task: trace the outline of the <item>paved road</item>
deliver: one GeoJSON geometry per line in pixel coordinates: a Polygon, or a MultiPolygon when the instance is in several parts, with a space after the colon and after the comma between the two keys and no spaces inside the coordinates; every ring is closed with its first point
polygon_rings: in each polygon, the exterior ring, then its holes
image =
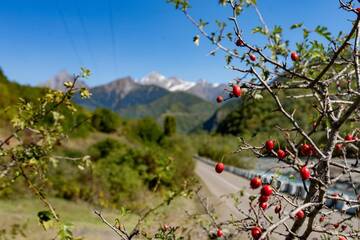
{"type": "MultiPolygon", "coordinates": [[[[243,211],[247,211],[249,209],[248,202],[248,196],[253,194],[257,194],[259,190],[252,191],[249,187],[249,180],[225,171],[221,174],[217,174],[214,169],[214,167],[198,160],[195,171],[200,178],[205,186],[212,196],[211,195],[210,200],[215,206],[218,211],[219,219],[223,221],[230,219],[230,213],[236,216],[240,215],[239,211],[235,208],[232,199],[226,198],[224,196],[244,190],[244,196],[239,198],[242,203],[238,205],[243,211]]],[[[268,209],[266,213],[278,219],[274,214],[274,209],[268,209]]],[[[312,234],[308,239],[320,239],[320,236],[316,234],[312,234]]],[[[339,215],[332,216],[332,222],[339,218],[339,215]]],[[[353,222],[354,226],[359,226],[359,221],[358,219],[353,222]]],[[[291,226],[292,220],[286,222],[291,226]]],[[[271,238],[274,239],[284,239],[282,238],[271,238]]],[[[284,229],[278,229],[283,232],[284,229]]],[[[283,202],[286,209],[290,209],[285,206],[283,202]]]]}
{"type": "Polygon", "coordinates": [[[238,192],[247,188],[249,183],[248,180],[239,177],[231,173],[224,171],[223,173],[219,174],[215,172],[213,167],[200,161],[197,161],[195,172],[200,178],[207,189],[211,195],[210,197],[212,201],[217,207],[221,206],[222,211],[219,211],[220,219],[225,220],[229,218],[230,214],[239,215],[239,213],[234,206],[233,201],[225,196],[230,194],[238,192]]]}

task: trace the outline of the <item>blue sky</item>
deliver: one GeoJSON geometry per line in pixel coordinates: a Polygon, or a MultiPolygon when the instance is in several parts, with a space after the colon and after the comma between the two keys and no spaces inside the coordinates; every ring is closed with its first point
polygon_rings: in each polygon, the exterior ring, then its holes
{"type": "MultiPolygon", "coordinates": [[[[92,69],[93,74],[88,83],[94,85],[105,83],[120,77],[129,75],[138,78],[154,70],[168,76],[176,76],[191,81],[206,79],[212,82],[227,82],[237,75],[224,68],[224,56],[211,57],[207,55],[211,47],[203,40],[197,48],[192,42],[192,38],[197,32],[181,13],[177,11],[163,0],[2,0],[0,11],[0,65],[8,77],[21,83],[35,85],[45,81],[61,70],[66,70],[71,73],[77,72],[81,65],[92,69]]],[[[287,28],[293,23],[304,22],[307,27],[313,28],[317,25],[325,25],[332,31],[347,30],[351,27],[348,20],[355,18],[351,14],[347,14],[338,8],[338,0],[304,0],[300,1],[280,0],[258,0],[259,7],[269,25],[277,24],[287,28]]],[[[202,18],[211,22],[225,17],[229,10],[218,6],[217,0],[192,0],[190,13],[197,19],[202,18]]],[[[247,11],[240,20],[246,31],[259,23],[252,11],[247,11]]],[[[287,38],[294,42],[301,36],[285,31],[287,38]]],[[[245,32],[247,39],[258,41],[257,37],[245,32]]]]}

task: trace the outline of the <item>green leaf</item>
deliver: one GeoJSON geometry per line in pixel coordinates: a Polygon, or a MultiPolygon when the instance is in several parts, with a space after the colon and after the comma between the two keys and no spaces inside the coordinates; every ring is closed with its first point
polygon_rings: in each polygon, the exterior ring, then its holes
{"type": "Polygon", "coordinates": [[[220,30],[224,29],[226,27],[226,23],[218,20],[215,20],[215,21],[217,25],[220,30]]]}
{"type": "Polygon", "coordinates": [[[67,82],[64,82],[64,86],[67,88],[69,88],[73,87],[74,83],[73,85],[73,82],[69,81],[65,81],[67,82]]]}
{"type": "Polygon", "coordinates": [[[240,15],[241,11],[242,11],[242,7],[239,5],[238,4],[235,8],[235,14],[236,16],[240,15]]]}
{"type": "Polygon", "coordinates": [[[254,195],[250,195],[249,198],[249,199],[252,203],[257,197],[254,195]]]}
{"type": "Polygon", "coordinates": [[[61,240],[72,240],[74,239],[73,234],[71,230],[71,225],[69,224],[63,224],[58,233],[58,235],[60,239],[61,240]]]}
{"type": "Polygon", "coordinates": [[[293,24],[290,28],[290,29],[294,29],[301,28],[303,25],[303,23],[296,23],[298,24],[293,24]]]}
{"type": "Polygon", "coordinates": [[[82,99],[86,99],[90,98],[92,94],[90,92],[87,88],[81,88],[80,91],[80,95],[82,99]]]}
{"type": "Polygon", "coordinates": [[[267,32],[265,28],[258,26],[252,29],[252,33],[259,33],[265,35],[267,34],[267,32]]]}
{"type": "Polygon", "coordinates": [[[91,71],[89,69],[82,67],[81,68],[81,76],[84,78],[86,78],[90,76],[91,75],[91,71]]]}
{"type": "Polygon", "coordinates": [[[186,11],[190,6],[189,2],[187,1],[189,0],[167,0],[167,3],[173,4],[174,5],[176,9],[181,9],[182,11],[186,11]]]}
{"type": "Polygon", "coordinates": [[[198,25],[199,29],[203,29],[207,24],[208,26],[208,22],[206,22],[201,19],[200,18],[199,23],[198,25]]]}
{"type": "Polygon", "coordinates": [[[219,4],[223,6],[225,6],[227,4],[227,0],[219,0],[219,4]]]}
{"type": "Polygon", "coordinates": [[[257,0],[246,0],[246,3],[252,5],[256,5],[257,4],[257,0]]]}
{"type": "Polygon", "coordinates": [[[304,28],[303,31],[303,35],[304,39],[308,38],[310,31],[308,29],[304,28]]]}
{"type": "Polygon", "coordinates": [[[51,220],[53,216],[51,212],[49,211],[39,211],[38,214],[37,213],[40,222],[44,222],[49,221],[51,220]]]}
{"type": "Polygon", "coordinates": [[[54,225],[53,214],[49,211],[39,211],[37,215],[40,223],[44,228],[46,230],[50,228],[54,225]]]}
{"type": "Polygon", "coordinates": [[[230,32],[226,34],[227,37],[229,41],[233,41],[233,39],[232,35],[233,37],[232,32],[230,32]]]}
{"type": "Polygon", "coordinates": [[[225,58],[225,60],[228,66],[232,61],[233,57],[230,55],[226,55],[225,58]]]}
{"type": "Polygon", "coordinates": [[[283,30],[281,26],[275,25],[272,33],[275,34],[281,34],[283,30]]]}
{"type": "Polygon", "coordinates": [[[327,27],[322,26],[318,26],[315,28],[315,32],[319,34],[319,35],[323,37],[329,41],[333,40],[331,38],[331,34],[328,30],[327,27]]]}

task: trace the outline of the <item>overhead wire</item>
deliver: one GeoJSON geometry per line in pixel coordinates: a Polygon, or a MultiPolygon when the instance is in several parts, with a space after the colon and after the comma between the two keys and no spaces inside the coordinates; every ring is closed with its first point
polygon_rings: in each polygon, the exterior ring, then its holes
{"type": "Polygon", "coordinates": [[[110,23],[111,38],[112,52],[113,56],[114,70],[116,72],[114,72],[117,76],[118,70],[118,66],[116,46],[116,38],[114,28],[113,18],[112,7],[111,0],[108,0],[109,17],[110,23]]]}
{"type": "Polygon", "coordinates": [[[88,30],[86,26],[85,21],[78,3],[76,5],[77,15],[79,19],[82,30],[83,36],[90,59],[92,64],[95,69],[97,69],[97,63],[95,59],[93,50],[90,43],[90,38],[88,30]]]}
{"type": "Polygon", "coordinates": [[[56,0],[56,4],[57,10],[63,24],[66,34],[68,38],[74,54],[76,57],[81,67],[82,65],[83,67],[83,63],[82,58],[81,58],[75,43],[75,41],[70,31],[70,29],[67,22],[63,11],[62,10],[59,0],[56,0]]]}

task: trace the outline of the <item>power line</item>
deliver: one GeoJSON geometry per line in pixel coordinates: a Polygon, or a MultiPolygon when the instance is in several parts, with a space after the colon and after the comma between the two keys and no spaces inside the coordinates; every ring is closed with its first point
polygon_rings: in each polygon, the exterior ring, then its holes
{"type": "Polygon", "coordinates": [[[96,68],[97,70],[97,64],[95,59],[94,54],[91,47],[89,34],[86,26],[85,23],[83,15],[82,16],[81,12],[78,2],[76,5],[78,18],[79,18],[82,29],[82,31],[87,48],[87,50],[89,54],[91,61],[95,69],[96,68]]]}
{"type": "Polygon", "coordinates": [[[81,67],[82,65],[83,67],[83,62],[77,49],[76,46],[74,39],[69,29],[69,27],[65,18],[64,12],[62,11],[59,0],[56,1],[56,2],[58,14],[59,14],[61,19],[64,26],[64,28],[70,43],[74,53],[81,67]]]}
{"type": "Polygon", "coordinates": [[[111,2],[111,0],[108,0],[109,15],[110,23],[111,37],[112,49],[113,55],[114,67],[115,73],[117,76],[117,60],[116,43],[116,38],[114,29],[113,18],[111,2]]]}

